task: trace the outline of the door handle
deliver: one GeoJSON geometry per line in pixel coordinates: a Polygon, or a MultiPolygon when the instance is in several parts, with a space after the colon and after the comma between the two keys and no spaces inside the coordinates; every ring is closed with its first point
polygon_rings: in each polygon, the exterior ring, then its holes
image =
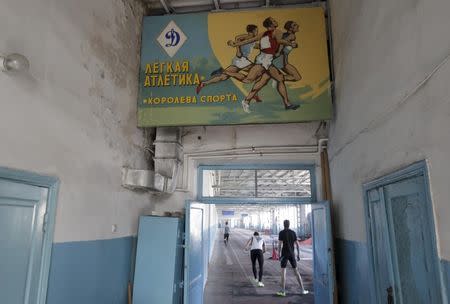
{"type": "Polygon", "coordinates": [[[390,286],[386,289],[387,295],[387,304],[394,304],[393,290],[392,286],[390,286]]]}

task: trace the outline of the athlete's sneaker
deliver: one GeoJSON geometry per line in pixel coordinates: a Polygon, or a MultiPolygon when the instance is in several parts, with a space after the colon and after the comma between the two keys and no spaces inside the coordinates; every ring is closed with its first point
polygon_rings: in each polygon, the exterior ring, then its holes
{"type": "Polygon", "coordinates": [[[308,290],[304,290],[300,292],[301,295],[305,295],[309,294],[309,291],[308,290]]]}
{"type": "Polygon", "coordinates": [[[284,291],[278,291],[276,294],[277,296],[284,297],[286,296],[286,292],[284,291]]]}
{"type": "Polygon", "coordinates": [[[259,282],[257,278],[253,278],[254,283],[258,284],[257,283],[259,282]]]}
{"type": "Polygon", "coordinates": [[[265,286],[262,282],[258,282],[258,287],[264,287],[265,286]]]}
{"type": "Polygon", "coordinates": [[[244,99],[242,102],[242,107],[244,111],[244,112],[248,113],[252,113],[251,112],[249,108],[249,101],[248,101],[244,99]]]}
{"type": "Polygon", "coordinates": [[[199,94],[201,90],[201,89],[205,87],[205,85],[202,81],[196,88],[196,94],[199,94]]]}
{"type": "Polygon", "coordinates": [[[297,105],[291,104],[286,106],[285,105],[285,110],[295,110],[299,108],[301,106],[297,105]]]}

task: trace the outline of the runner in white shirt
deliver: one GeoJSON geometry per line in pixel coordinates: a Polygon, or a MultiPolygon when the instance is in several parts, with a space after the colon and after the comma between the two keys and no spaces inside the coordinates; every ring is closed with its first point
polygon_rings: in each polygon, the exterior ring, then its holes
{"type": "Polygon", "coordinates": [[[248,250],[250,246],[250,253],[254,278],[255,282],[258,282],[258,287],[264,287],[264,284],[262,283],[263,267],[264,259],[263,254],[265,251],[265,243],[262,237],[260,237],[258,232],[254,232],[253,236],[248,240],[245,246],[244,250],[248,250]],[[259,273],[257,278],[256,260],[258,260],[259,268],[259,273]]]}
{"type": "MultiPolygon", "coordinates": [[[[224,69],[222,68],[216,70],[211,73],[211,78],[207,80],[202,81],[196,88],[196,93],[199,94],[202,89],[208,85],[224,81],[232,77],[226,73],[237,73],[241,71],[248,71],[255,64],[250,60],[250,56],[253,49],[257,47],[257,42],[258,41],[254,40],[236,47],[236,54],[232,61],[231,65],[224,69]]],[[[240,41],[252,39],[257,36],[258,32],[258,27],[252,24],[246,25],[246,31],[247,33],[239,35],[235,37],[235,41],[240,41]]],[[[261,102],[261,99],[256,95],[252,98],[257,102],[261,102]]],[[[238,74],[240,76],[242,75],[238,74]]]]}

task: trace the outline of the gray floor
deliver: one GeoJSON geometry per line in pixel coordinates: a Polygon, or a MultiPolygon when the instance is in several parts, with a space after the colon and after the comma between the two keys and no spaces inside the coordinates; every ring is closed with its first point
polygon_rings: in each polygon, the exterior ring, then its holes
{"type": "Polygon", "coordinates": [[[280,266],[279,261],[271,260],[272,247],[270,246],[265,254],[263,283],[266,287],[257,287],[252,281],[253,276],[249,253],[243,251],[245,242],[249,239],[253,231],[233,228],[228,246],[224,245],[221,231],[216,240],[212,259],[209,268],[207,281],[204,294],[204,304],[211,304],[288,304],[298,303],[307,304],[314,303],[312,280],[312,251],[311,246],[302,246],[301,261],[299,267],[306,289],[310,290],[312,294],[306,295],[299,295],[299,286],[289,265],[287,269],[288,278],[286,286],[287,292],[287,297],[281,298],[274,294],[280,290],[280,266]]]}

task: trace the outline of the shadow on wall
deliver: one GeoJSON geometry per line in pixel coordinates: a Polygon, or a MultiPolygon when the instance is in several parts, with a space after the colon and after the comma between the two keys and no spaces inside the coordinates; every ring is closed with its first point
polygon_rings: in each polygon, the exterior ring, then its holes
{"type": "Polygon", "coordinates": [[[348,304],[359,303],[362,301],[367,304],[375,304],[371,288],[373,285],[370,266],[368,258],[368,247],[366,243],[335,238],[336,262],[337,288],[340,303],[344,303],[348,304]]]}
{"type": "Polygon", "coordinates": [[[47,296],[47,304],[97,304],[101,303],[116,304],[122,304],[127,302],[127,285],[130,278],[132,260],[131,258],[135,241],[133,237],[126,237],[114,239],[78,242],[58,243],[53,244],[51,264],[47,296]]]}

